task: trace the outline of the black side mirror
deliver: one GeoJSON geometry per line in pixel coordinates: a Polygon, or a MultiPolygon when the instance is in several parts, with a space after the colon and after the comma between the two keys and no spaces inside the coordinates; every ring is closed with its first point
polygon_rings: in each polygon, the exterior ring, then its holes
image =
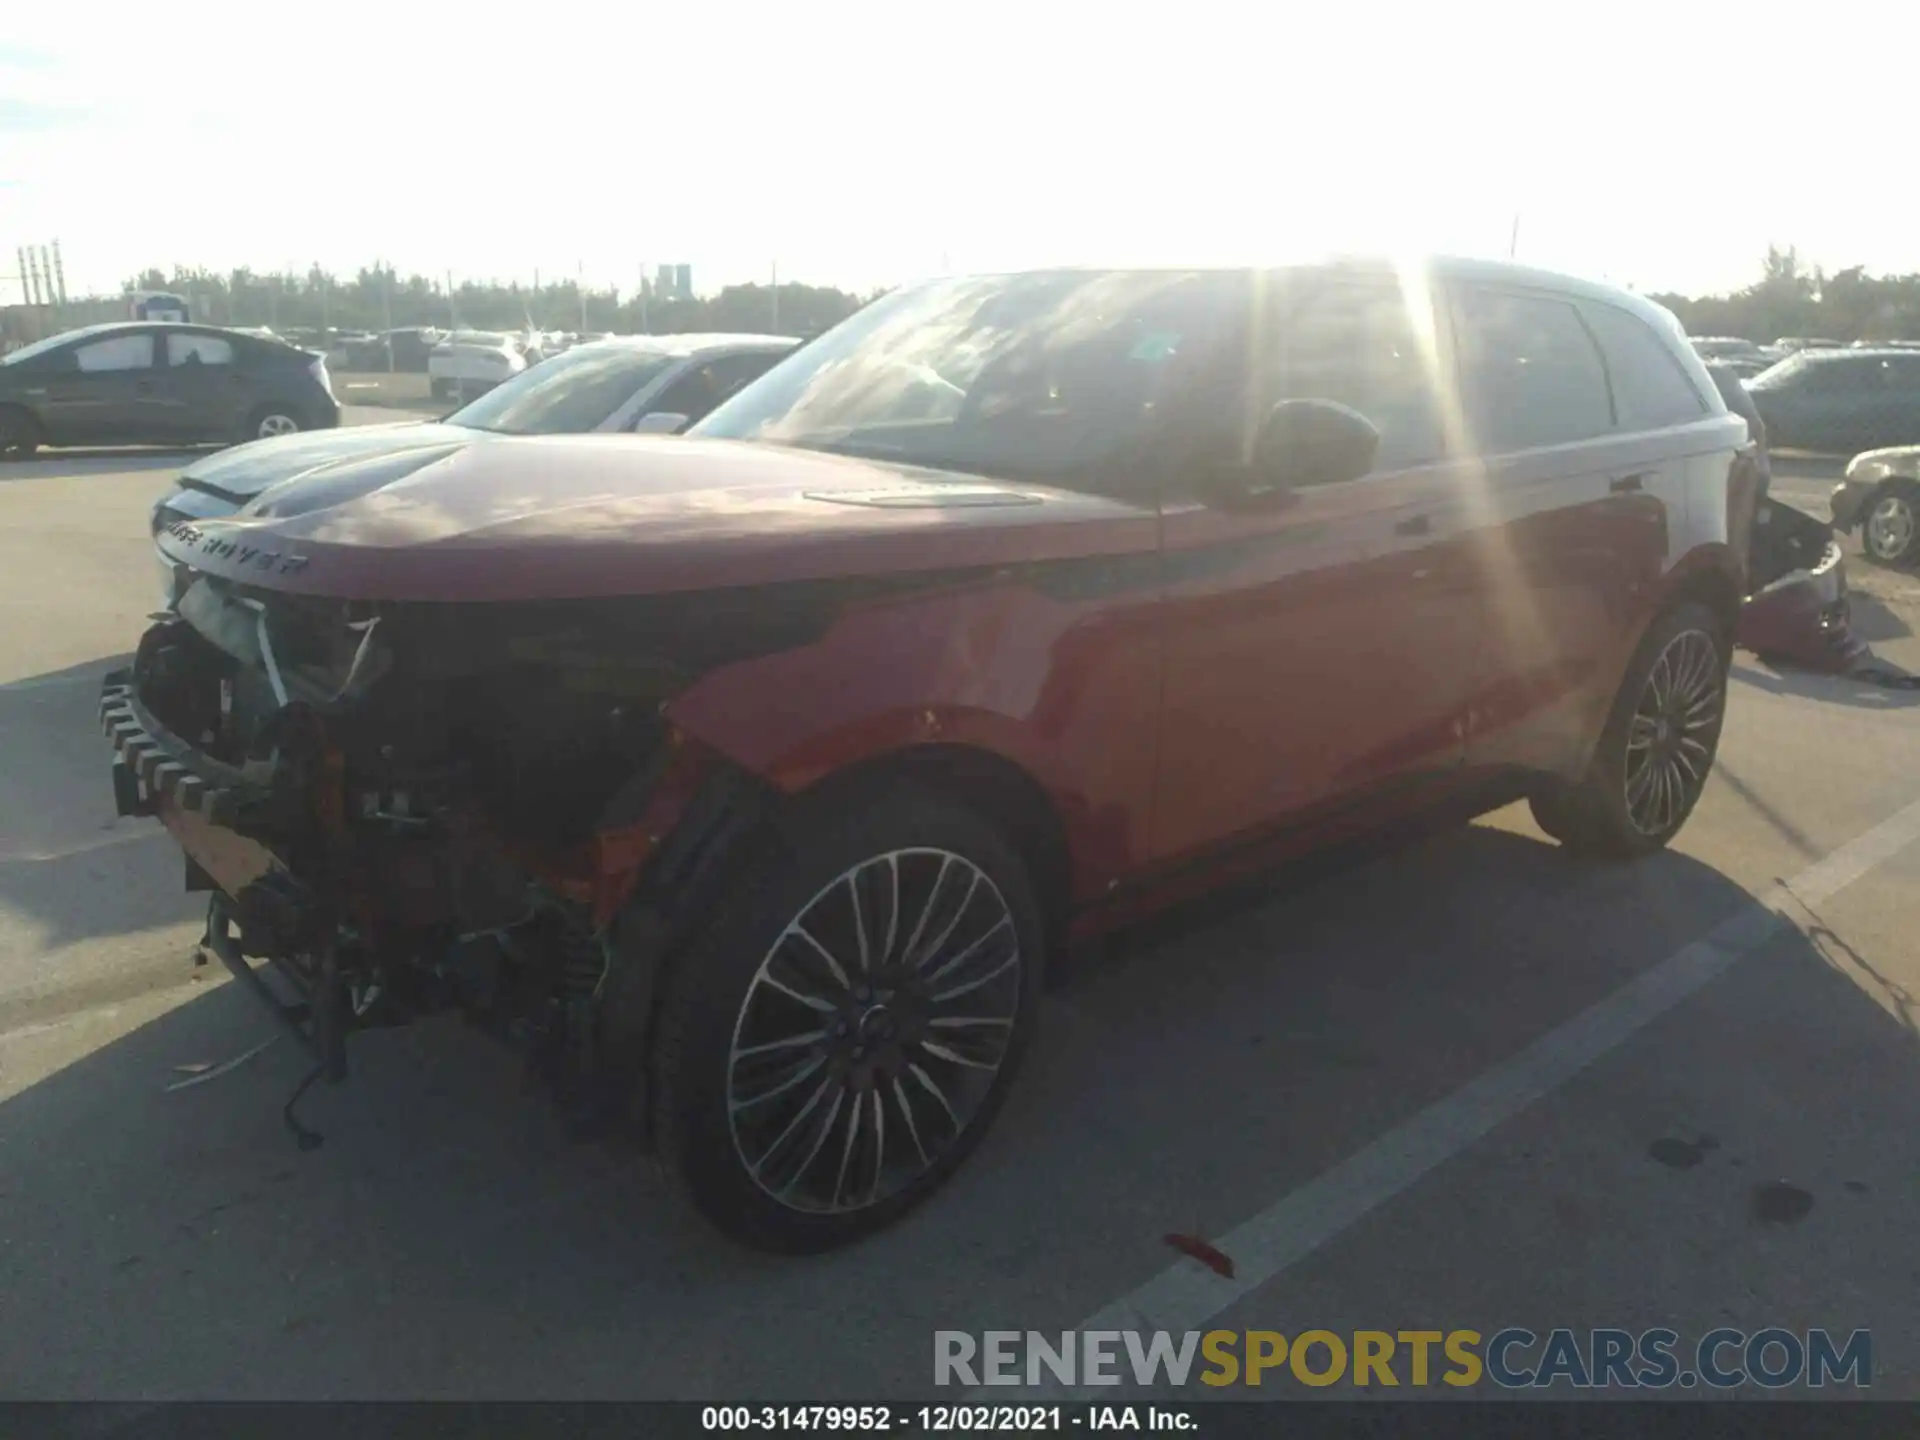
{"type": "Polygon", "coordinates": [[[1248,478],[1254,494],[1271,494],[1301,487],[1340,483],[1363,477],[1373,469],[1381,436],[1377,427],[1358,411],[1336,402],[1320,399],[1289,399],[1276,404],[1265,419],[1257,437],[1248,478]]]}

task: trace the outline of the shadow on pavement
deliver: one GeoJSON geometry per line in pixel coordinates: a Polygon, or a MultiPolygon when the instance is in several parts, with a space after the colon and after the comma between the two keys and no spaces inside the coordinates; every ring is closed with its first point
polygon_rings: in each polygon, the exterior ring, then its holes
{"type": "Polygon", "coordinates": [[[107,448],[75,449],[43,452],[42,458],[0,465],[0,482],[41,479],[79,477],[102,473],[125,473],[182,467],[199,457],[225,447],[219,445],[162,449],[140,448],[115,449],[107,448]]]}
{"type": "Polygon", "coordinates": [[[98,724],[98,687],[102,675],[131,658],[122,655],[98,659],[0,689],[0,731],[8,740],[0,755],[0,942],[16,953],[0,959],[0,991],[8,990],[6,961],[20,965],[22,949],[55,950],[78,941],[139,931],[189,918],[196,908],[182,890],[183,864],[176,847],[156,822],[117,818],[109,781],[109,751],[98,724]]]}
{"type": "MultiPolygon", "coordinates": [[[[223,1062],[275,1033],[233,984],[219,983],[105,1046],[40,1036],[72,1062],[0,1103],[0,1394],[28,1397],[647,1398],[927,1396],[933,1328],[1066,1327],[1167,1264],[1166,1231],[1219,1235],[1755,902],[1716,871],[1671,851],[1629,867],[1593,871],[1528,836],[1475,824],[1346,868],[1288,872],[1183,916],[1072,978],[1049,999],[1039,1045],[997,1131],[947,1189],[903,1224],[850,1251],[803,1262],[752,1255],[724,1245],[674,1202],[647,1162],[616,1147],[569,1145],[510,1057],[454,1022],[354,1037],[349,1084],[312,1093],[301,1114],[329,1138],[317,1153],[297,1153],[277,1113],[305,1065],[284,1038],[232,1074],[178,1094],[162,1091],[184,1065],[223,1062]]],[[[1920,1117],[1920,1057],[1911,1033],[1791,930],[1744,963],[1766,979],[1750,1034],[1717,1037],[1716,1073],[1778,1103],[1783,1086],[1806,1084],[1791,1104],[1847,1114],[1834,1133],[1911,1134],[1920,1117]]],[[[1808,1175],[1822,1205],[1799,1239],[1840,1246],[1835,1273],[1898,1244],[1907,1211],[1895,1188],[1852,1205],[1847,1237],[1828,1235],[1842,1208],[1808,1175]]],[[[1697,1116],[1678,1093],[1666,1122],[1619,1117],[1619,1166],[1639,1177],[1660,1125],[1711,1124],[1731,1148],[1766,1112],[1697,1116]]],[[[1644,1262],[1683,1241],[1649,1235],[1644,1262]]]]}
{"type": "Polygon", "coordinates": [[[1772,694],[1803,697],[1821,702],[1882,711],[1906,710],[1920,704],[1920,691],[1892,688],[1865,680],[1806,671],[1773,670],[1738,657],[1730,673],[1731,680],[1772,694]]]}

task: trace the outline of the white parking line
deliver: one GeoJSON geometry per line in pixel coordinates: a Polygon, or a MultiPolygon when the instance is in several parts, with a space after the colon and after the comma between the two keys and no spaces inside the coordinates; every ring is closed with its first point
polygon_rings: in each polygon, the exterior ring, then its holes
{"type": "MultiPolygon", "coordinates": [[[[1920,800],[1760,896],[1758,907],[1724,921],[1613,993],[1213,1242],[1234,1261],[1234,1278],[1221,1277],[1191,1261],[1180,1261],[1080,1322],[1078,1330],[1198,1331],[1223,1310],[1263,1285],[1643,1029],[1788,927],[1787,909],[1819,904],[1920,838],[1920,800]]],[[[1047,1395],[1100,1397],[1111,1391],[1048,1389],[1047,1395]]]]}

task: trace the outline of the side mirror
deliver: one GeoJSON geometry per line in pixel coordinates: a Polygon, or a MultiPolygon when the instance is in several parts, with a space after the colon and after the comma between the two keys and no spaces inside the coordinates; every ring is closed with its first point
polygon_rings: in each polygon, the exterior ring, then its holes
{"type": "Polygon", "coordinates": [[[675,412],[656,411],[643,415],[633,425],[633,433],[670,435],[678,433],[690,423],[690,416],[675,412]]]}
{"type": "Polygon", "coordinates": [[[1373,469],[1381,436],[1377,427],[1358,411],[1336,402],[1320,399],[1297,399],[1278,402],[1266,418],[1256,439],[1249,480],[1255,495],[1289,491],[1298,487],[1340,483],[1363,477],[1373,469]]]}

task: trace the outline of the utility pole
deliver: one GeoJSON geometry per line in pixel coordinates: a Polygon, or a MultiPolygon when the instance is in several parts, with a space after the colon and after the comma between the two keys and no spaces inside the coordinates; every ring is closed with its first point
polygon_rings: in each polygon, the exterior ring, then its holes
{"type": "Polygon", "coordinates": [[[385,349],[388,374],[393,373],[395,368],[391,303],[391,290],[392,274],[383,260],[380,267],[382,282],[382,295],[384,327],[387,337],[385,349]]]}
{"type": "Polygon", "coordinates": [[[64,306],[68,298],[64,282],[64,274],[60,246],[60,242],[56,239],[52,246],[52,257],[56,295],[59,303],[64,306]]]}
{"type": "Polygon", "coordinates": [[[332,337],[330,318],[330,288],[327,279],[316,260],[313,265],[313,274],[317,276],[321,294],[323,343],[330,344],[332,337]]]}
{"type": "Polygon", "coordinates": [[[1517,246],[1520,223],[1520,216],[1517,211],[1513,218],[1510,236],[1509,257],[1510,261],[1517,256],[1517,246]]]}
{"type": "Polygon", "coordinates": [[[453,273],[449,269],[446,274],[450,321],[451,328],[456,330],[459,328],[457,307],[454,288],[453,273]]]}
{"type": "Polygon", "coordinates": [[[639,333],[648,335],[648,306],[649,290],[645,262],[639,262],[639,333]]]}
{"type": "Polygon", "coordinates": [[[35,265],[35,257],[31,247],[25,247],[20,251],[22,280],[28,306],[37,308],[40,303],[38,291],[38,277],[35,265]]]}

